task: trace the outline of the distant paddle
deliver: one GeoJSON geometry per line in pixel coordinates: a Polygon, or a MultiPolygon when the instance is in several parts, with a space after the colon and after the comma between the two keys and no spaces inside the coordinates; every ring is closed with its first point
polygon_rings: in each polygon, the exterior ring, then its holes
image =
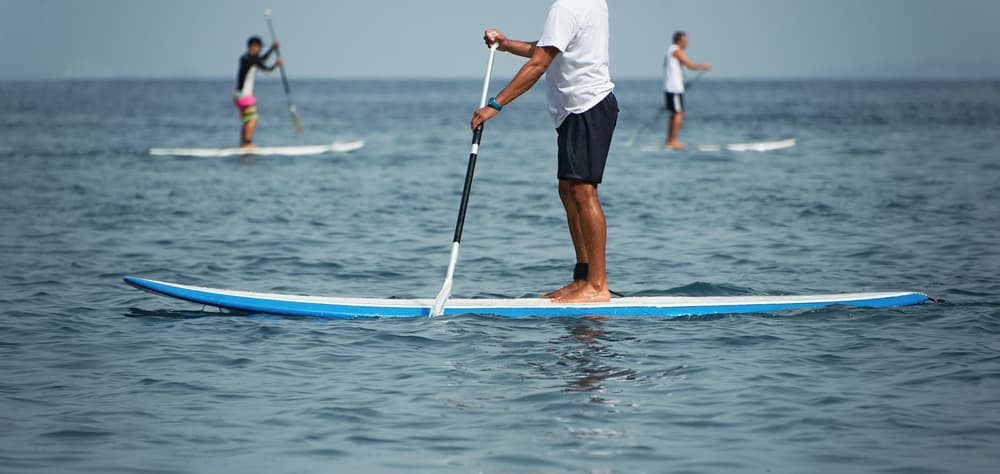
{"type": "Polygon", "coordinates": [[[709,70],[702,69],[697,72],[693,78],[689,81],[685,82],[685,90],[689,89],[697,82],[701,79],[701,77],[709,70]]]}
{"type": "MultiPolygon", "coordinates": [[[[479,146],[484,128],[482,123],[474,130],[471,149],[460,207],[445,281],[435,300],[430,312],[432,318],[443,314],[445,305],[451,294],[454,272],[457,261],[459,248],[472,184],[479,146]]],[[[479,109],[486,106],[487,98],[495,54],[499,43],[494,42],[490,48],[489,56],[479,109]]]]}
{"type": "MultiPolygon", "coordinates": [[[[665,106],[657,112],[656,116],[642,125],[629,140],[626,147],[630,147],[634,146],[640,135],[644,131],[655,123],[659,121],[661,116],[665,114],[666,110],[665,106]]],[[[690,81],[685,82],[685,91],[691,88],[704,74],[708,70],[699,70],[690,81]]]]}
{"type": "MultiPolygon", "coordinates": [[[[283,64],[279,67],[284,89],[288,103],[289,110],[296,133],[300,135],[304,133],[304,127],[291,96],[289,85],[283,64]]],[[[273,42],[277,38],[271,17],[271,10],[268,9],[264,12],[273,42]]],[[[280,48],[274,48],[279,60],[281,57],[280,48]]]]}

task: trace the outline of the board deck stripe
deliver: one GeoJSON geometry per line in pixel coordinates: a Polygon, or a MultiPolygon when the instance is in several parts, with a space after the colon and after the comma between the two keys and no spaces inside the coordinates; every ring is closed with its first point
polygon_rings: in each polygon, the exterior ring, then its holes
{"type": "MultiPolygon", "coordinates": [[[[718,314],[763,313],[796,309],[807,309],[833,305],[842,305],[864,307],[892,307],[916,304],[929,300],[925,294],[913,292],[871,292],[818,295],[687,297],[680,296],[615,298],[605,303],[558,304],[542,298],[510,299],[450,299],[444,315],[477,314],[511,317],[552,316],[568,317],[596,315],[605,316],[643,316],[670,317],[718,314]]],[[[239,291],[178,284],[127,276],[123,280],[128,284],[142,290],[199,304],[239,311],[289,316],[300,316],[345,319],[372,317],[420,317],[429,315],[434,299],[392,299],[307,296],[239,291]]]]}

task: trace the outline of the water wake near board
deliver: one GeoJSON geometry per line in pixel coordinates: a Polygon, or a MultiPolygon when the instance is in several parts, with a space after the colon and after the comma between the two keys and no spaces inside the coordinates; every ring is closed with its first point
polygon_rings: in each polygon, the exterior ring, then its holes
{"type": "Polygon", "coordinates": [[[353,151],[363,148],[366,143],[362,140],[346,142],[336,142],[324,145],[293,146],[240,148],[236,147],[228,148],[153,148],[149,150],[149,154],[155,156],[211,157],[248,156],[299,156],[316,155],[330,153],[344,153],[353,151]]]}
{"type": "MultiPolygon", "coordinates": [[[[925,294],[911,292],[873,292],[818,295],[688,297],[622,297],[603,303],[558,304],[542,298],[502,299],[449,299],[444,315],[477,314],[511,317],[551,316],[564,317],[589,316],[642,316],[669,317],[720,314],[755,313],[817,308],[832,305],[867,307],[892,307],[916,304],[929,300],[925,294]]],[[[128,276],[123,279],[128,284],[142,290],[199,304],[237,311],[279,315],[347,319],[373,317],[427,317],[430,313],[434,299],[390,299],[305,296],[228,290],[170,283],[128,276]]]]}

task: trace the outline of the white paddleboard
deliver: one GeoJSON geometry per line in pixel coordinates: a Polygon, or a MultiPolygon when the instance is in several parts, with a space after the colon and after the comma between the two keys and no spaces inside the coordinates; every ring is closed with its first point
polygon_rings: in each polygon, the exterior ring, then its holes
{"type": "MultiPolygon", "coordinates": [[[[924,294],[912,292],[880,292],[815,295],[684,297],[673,296],[613,298],[610,302],[592,303],[560,304],[542,298],[512,299],[450,299],[445,308],[444,315],[481,314],[511,317],[548,316],[566,317],[594,315],[609,316],[644,316],[667,317],[718,314],[759,313],[840,305],[862,307],[890,307],[910,305],[925,302],[929,298],[924,294]]],[[[228,290],[170,283],[128,276],[123,279],[131,286],[154,293],[209,306],[253,313],[345,319],[372,317],[428,317],[434,301],[430,299],[393,299],[308,296],[228,290]]]]}
{"type": "Polygon", "coordinates": [[[362,140],[347,142],[336,142],[325,145],[297,146],[269,147],[240,148],[236,147],[230,148],[153,148],[149,150],[149,154],[155,156],[217,157],[240,156],[299,156],[316,155],[328,153],[344,153],[354,151],[364,147],[366,143],[362,140]]]}
{"type": "MultiPolygon", "coordinates": [[[[710,152],[728,151],[737,152],[765,152],[791,148],[796,146],[796,140],[792,138],[783,140],[739,143],[720,145],[707,144],[690,147],[687,151],[710,152]]],[[[667,149],[661,145],[654,145],[650,146],[644,146],[640,149],[644,152],[657,152],[686,151],[667,149]]]]}

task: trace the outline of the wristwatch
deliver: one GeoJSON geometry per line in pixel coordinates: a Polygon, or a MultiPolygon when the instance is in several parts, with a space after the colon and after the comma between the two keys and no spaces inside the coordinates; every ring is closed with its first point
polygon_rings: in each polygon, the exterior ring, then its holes
{"type": "Polygon", "coordinates": [[[502,111],[503,107],[496,102],[496,98],[495,97],[491,97],[488,102],[487,106],[491,107],[498,111],[502,111]]]}

